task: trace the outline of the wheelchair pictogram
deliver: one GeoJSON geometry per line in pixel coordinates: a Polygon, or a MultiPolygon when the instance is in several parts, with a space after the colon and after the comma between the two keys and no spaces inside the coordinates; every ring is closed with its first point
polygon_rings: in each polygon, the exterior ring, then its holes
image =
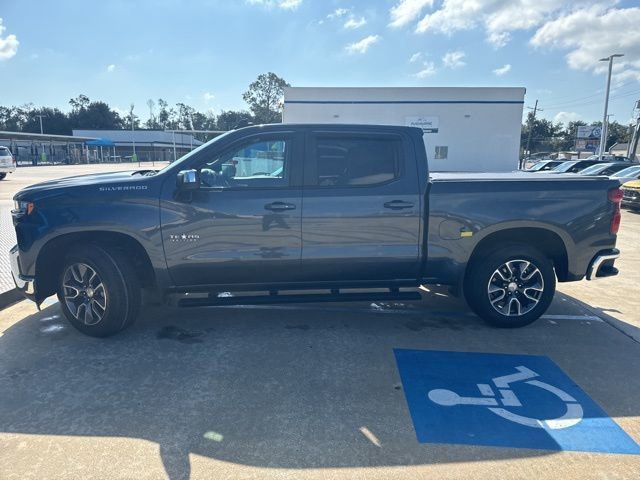
{"type": "Polygon", "coordinates": [[[433,389],[428,392],[428,398],[433,402],[439,405],[448,407],[459,406],[474,406],[485,407],[493,413],[505,419],[518,424],[534,428],[541,428],[555,430],[564,429],[577,425],[583,418],[584,414],[582,406],[577,400],[562,389],[536,379],[539,374],[524,366],[516,366],[517,373],[496,377],[491,380],[495,388],[488,384],[482,383],[477,384],[481,397],[465,397],[446,389],[433,389]],[[522,382],[528,385],[540,388],[555,395],[561,401],[565,403],[565,413],[559,417],[555,418],[541,419],[524,416],[503,407],[515,408],[523,406],[511,387],[511,383],[522,382]]]}

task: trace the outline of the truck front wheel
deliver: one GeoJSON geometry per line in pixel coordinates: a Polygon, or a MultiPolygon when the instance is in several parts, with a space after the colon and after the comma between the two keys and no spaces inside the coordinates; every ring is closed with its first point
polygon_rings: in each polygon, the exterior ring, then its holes
{"type": "Polygon", "coordinates": [[[82,333],[96,337],[104,337],[112,335],[122,330],[134,322],[139,312],[141,301],[140,287],[137,275],[125,258],[115,250],[108,250],[96,245],[89,245],[78,249],[66,257],[59,279],[58,298],[63,312],[71,324],[82,333]]]}
{"type": "Polygon", "coordinates": [[[482,258],[470,264],[465,283],[465,296],[470,307],[482,318],[491,325],[504,328],[515,328],[530,324],[539,318],[547,309],[551,303],[555,292],[556,280],[552,261],[538,250],[527,245],[509,244],[498,248],[482,258]]]}

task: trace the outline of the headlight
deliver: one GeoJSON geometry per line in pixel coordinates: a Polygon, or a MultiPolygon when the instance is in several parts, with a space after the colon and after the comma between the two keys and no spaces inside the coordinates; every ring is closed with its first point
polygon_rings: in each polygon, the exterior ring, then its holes
{"type": "Polygon", "coordinates": [[[14,209],[12,213],[19,215],[30,215],[35,207],[34,202],[20,201],[14,201],[14,209]]]}

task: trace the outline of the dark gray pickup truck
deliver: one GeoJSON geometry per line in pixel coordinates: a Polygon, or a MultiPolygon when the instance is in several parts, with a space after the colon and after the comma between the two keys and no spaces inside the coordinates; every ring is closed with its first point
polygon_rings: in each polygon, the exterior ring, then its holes
{"type": "Polygon", "coordinates": [[[480,317],[499,327],[519,327],[535,321],[551,304],[556,283],[615,275],[616,235],[619,224],[621,192],[617,181],[601,177],[536,176],[529,174],[429,174],[421,129],[387,126],[279,124],[251,127],[229,132],[204,145],[163,169],[78,176],[34,185],[16,194],[13,217],[18,243],[10,252],[16,286],[37,303],[56,293],[63,311],[74,327],[89,335],[108,336],[131,324],[139,312],[143,290],[161,293],[163,299],[188,292],[178,300],[183,307],[237,303],[304,302],[417,298],[416,286],[433,283],[451,285],[480,317]]]}

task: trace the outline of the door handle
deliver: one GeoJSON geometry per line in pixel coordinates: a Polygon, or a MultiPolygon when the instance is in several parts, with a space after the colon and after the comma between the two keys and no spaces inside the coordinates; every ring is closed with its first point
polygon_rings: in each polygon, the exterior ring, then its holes
{"type": "Polygon", "coordinates": [[[278,202],[273,202],[265,205],[264,207],[266,210],[275,211],[280,211],[293,210],[297,208],[294,204],[277,201],[278,202]]]}
{"type": "Polygon", "coordinates": [[[384,203],[384,207],[389,209],[396,210],[406,209],[413,208],[414,206],[413,202],[409,202],[398,200],[395,200],[384,203]]]}

